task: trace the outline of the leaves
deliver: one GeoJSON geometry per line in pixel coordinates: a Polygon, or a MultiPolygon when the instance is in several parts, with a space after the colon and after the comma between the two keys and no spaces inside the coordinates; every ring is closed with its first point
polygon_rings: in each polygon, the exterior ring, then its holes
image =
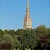
{"type": "Polygon", "coordinates": [[[21,37],[20,36],[21,40],[21,41],[24,47],[27,48],[33,47],[33,49],[36,45],[38,41],[37,40],[35,31],[33,34],[31,30],[25,30],[25,31],[21,37]],[[35,42],[36,42],[36,43],[35,44],[35,42]]]}
{"type": "MultiPolygon", "coordinates": [[[[23,29],[19,29],[15,31],[16,30],[1,30],[0,28],[0,44],[4,44],[2,43],[6,44],[4,43],[8,44],[7,43],[12,45],[12,48],[32,48],[36,47],[38,42],[40,41],[40,37],[42,36],[46,36],[48,41],[46,42],[49,43],[50,43],[50,28],[46,28],[46,26],[42,25],[38,26],[37,28],[29,30],[30,29],[25,30],[23,29]]],[[[46,43],[46,45],[47,45],[47,44],[46,43]]]]}

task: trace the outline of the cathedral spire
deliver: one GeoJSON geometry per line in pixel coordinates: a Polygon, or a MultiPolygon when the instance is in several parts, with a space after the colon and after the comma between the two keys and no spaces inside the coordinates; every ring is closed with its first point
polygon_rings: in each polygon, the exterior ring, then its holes
{"type": "Polygon", "coordinates": [[[29,0],[25,0],[27,1],[26,4],[26,15],[24,19],[24,29],[31,29],[32,27],[32,22],[30,17],[30,13],[29,4],[29,0]]]}

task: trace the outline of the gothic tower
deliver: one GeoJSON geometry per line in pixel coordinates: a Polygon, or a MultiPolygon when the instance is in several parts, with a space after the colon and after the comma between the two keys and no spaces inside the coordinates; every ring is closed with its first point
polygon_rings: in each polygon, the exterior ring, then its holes
{"type": "Polygon", "coordinates": [[[24,29],[31,29],[32,27],[32,22],[30,17],[30,13],[29,4],[29,0],[27,0],[26,7],[26,15],[24,19],[24,29]]]}

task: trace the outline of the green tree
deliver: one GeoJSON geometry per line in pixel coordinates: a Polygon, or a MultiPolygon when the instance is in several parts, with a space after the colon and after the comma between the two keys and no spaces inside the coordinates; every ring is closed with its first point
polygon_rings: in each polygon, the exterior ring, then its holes
{"type": "Polygon", "coordinates": [[[3,36],[4,32],[4,31],[0,29],[0,36],[3,36]]]}
{"type": "Polygon", "coordinates": [[[24,32],[24,29],[18,29],[15,33],[17,36],[21,36],[24,32]]]}
{"type": "Polygon", "coordinates": [[[50,28],[47,28],[47,32],[46,35],[50,35],[50,28]]]}
{"type": "Polygon", "coordinates": [[[0,29],[0,43],[2,39],[3,34],[4,36],[4,31],[0,29]]]}
{"type": "Polygon", "coordinates": [[[37,37],[35,32],[31,30],[25,30],[25,31],[21,37],[20,37],[22,45],[23,45],[23,48],[34,48],[36,45],[38,41],[37,37]]]}
{"type": "Polygon", "coordinates": [[[17,37],[14,37],[15,41],[14,44],[14,48],[17,48],[15,49],[20,48],[22,47],[22,45],[20,41],[19,41],[17,37]]]}
{"type": "Polygon", "coordinates": [[[47,26],[41,25],[36,28],[36,33],[39,35],[46,35],[47,30],[46,27],[47,26]]]}
{"type": "Polygon", "coordinates": [[[50,28],[47,28],[47,33],[46,34],[48,39],[47,43],[50,43],[50,28]]]}
{"type": "Polygon", "coordinates": [[[9,30],[9,34],[13,36],[15,36],[15,30],[9,30]]]}
{"type": "Polygon", "coordinates": [[[7,46],[7,43],[12,45],[11,46],[13,49],[14,45],[14,41],[15,41],[12,37],[12,36],[8,34],[4,34],[0,43],[2,44],[6,44],[7,46]]]}

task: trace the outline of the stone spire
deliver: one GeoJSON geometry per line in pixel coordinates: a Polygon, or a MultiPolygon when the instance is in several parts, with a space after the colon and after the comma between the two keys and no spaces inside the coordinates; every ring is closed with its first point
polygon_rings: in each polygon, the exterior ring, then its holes
{"type": "Polygon", "coordinates": [[[24,19],[24,29],[31,29],[32,27],[32,22],[30,17],[30,13],[29,4],[29,0],[27,0],[26,7],[26,15],[24,19]]]}
{"type": "Polygon", "coordinates": [[[26,9],[26,15],[30,15],[29,8],[29,0],[27,0],[26,9]]]}

